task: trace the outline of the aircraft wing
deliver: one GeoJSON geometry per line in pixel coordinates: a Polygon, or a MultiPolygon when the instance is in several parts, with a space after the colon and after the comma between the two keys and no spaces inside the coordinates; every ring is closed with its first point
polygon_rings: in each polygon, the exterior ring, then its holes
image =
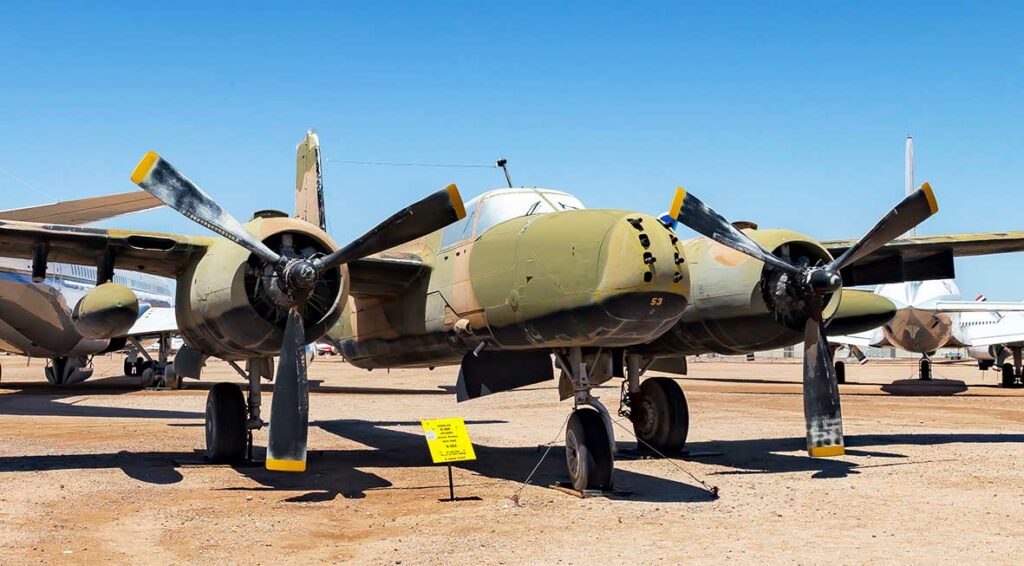
{"type": "Polygon", "coordinates": [[[56,223],[70,225],[80,225],[99,221],[122,215],[146,210],[163,206],[163,202],[145,191],[138,190],[132,192],[73,200],[44,205],[0,211],[0,220],[9,220],[46,223],[56,223]]]}
{"type": "Polygon", "coordinates": [[[127,336],[140,338],[178,331],[178,329],[174,307],[150,307],[143,312],[138,318],[133,326],[127,331],[127,336]]]}
{"type": "Polygon", "coordinates": [[[203,253],[216,238],[141,231],[105,229],[18,221],[0,220],[0,257],[32,259],[35,246],[40,243],[49,246],[48,261],[90,265],[97,265],[106,254],[112,254],[115,268],[149,273],[173,278],[182,271],[193,257],[203,253]]]}
{"type": "Polygon", "coordinates": [[[959,301],[941,301],[936,303],[935,310],[939,312],[1015,312],[1024,311],[1024,303],[1020,302],[1003,302],[959,301]]]}
{"type": "MultiPolygon", "coordinates": [[[[866,257],[856,265],[842,270],[843,283],[849,286],[871,285],[919,280],[950,279],[955,277],[953,258],[960,257],[1024,251],[1024,232],[1006,232],[951,234],[932,236],[914,236],[895,239],[866,257]]],[[[854,244],[857,240],[834,240],[820,242],[836,258],[854,244]]]]}

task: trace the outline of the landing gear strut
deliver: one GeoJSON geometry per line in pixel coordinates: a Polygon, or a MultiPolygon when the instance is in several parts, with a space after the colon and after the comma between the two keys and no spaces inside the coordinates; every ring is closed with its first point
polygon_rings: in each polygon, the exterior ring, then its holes
{"type": "Polygon", "coordinates": [[[556,352],[556,361],[573,384],[574,410],[569,419],[566,434],[566,467],[573,486],[576,490],[607,490],[611,488],[614,463],[615,444],[610,415],[602,403],[591,395],[592,385],[588,377],[588,369],[583,357],[581,347],[568,348],[567,356],[556,352]]]}
{"type": "Polygon", "coordinates": [[[211,462],[235,464],[246,460],[253,461],[253,431],[262,428],[264,424],[261,418],[261,392],[260,377],[269,377],[273,374],[270,359],[264,358],[254,358],[247,361],[245,371],[233,361],[228,362],[248,383],[248,392],[247,399],[243,397],[242,389],[233,383],[218,383],[211,390],[208,396],[205,422],[206,434],[207,456],[211,462]]]}
{"type": "Polygon", "coordinates": [[[932,379],[932,362],[928,355],[924,354],[921,359],[919,363],[919,379],[926,381],[932,379]]]}
{"type": "Polygon", "coordinates": [[[1024,382],[1024,371],[1022,371],[1022,348],[1018,347],[1011,348],[1013,355],[1013,364],[1005,363],[1002,366],[1002,378],[1001,385],[1004,387],[1020,387],[1023,380],[1024,382]]]}

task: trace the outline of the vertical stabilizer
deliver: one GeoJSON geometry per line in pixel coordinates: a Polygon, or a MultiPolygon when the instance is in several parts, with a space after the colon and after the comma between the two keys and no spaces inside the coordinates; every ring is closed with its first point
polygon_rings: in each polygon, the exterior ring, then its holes
{"type": "Polygon", "coordinates": [[[312,130],[308,130],[305,139],[298,145],[296,153],[296,197],[295,216],[326,230],[326,218],[324,205],[320,145],[318,135],[312,130]]]}
{"type": "MultiPolygon", "coordinates": [[[[906,138],[905,153],[905,197],[910,195],[915,191],[914,182],[914,167],[913,144],[912,136],[908,135],[906,138]]],[[[916,235],[916,227],[908,231],[908,235],[912,236],[916,235]]]]}

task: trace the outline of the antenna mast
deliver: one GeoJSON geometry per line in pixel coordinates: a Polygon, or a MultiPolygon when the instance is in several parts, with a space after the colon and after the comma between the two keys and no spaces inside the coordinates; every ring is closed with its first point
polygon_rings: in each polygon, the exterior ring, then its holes
{"type": "MultiPolygon", "coordinates": [[[[914,166],[913,143],[912,136],[907,134],[905,149],[905,196],[911,195],[915,189],[914,186],[914,166]]],[[[911,236],[916,236],[916,227],[907,232],[911,236]]]]}

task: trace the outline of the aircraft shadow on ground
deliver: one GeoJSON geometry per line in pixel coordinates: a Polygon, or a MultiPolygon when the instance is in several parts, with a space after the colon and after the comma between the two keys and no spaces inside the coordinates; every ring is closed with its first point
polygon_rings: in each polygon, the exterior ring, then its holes
{"type": "Polygon", "coordinates": [[[943,460],[941,453],[931,460],[914,460],[902,453],[880,451],[875,448],[900,445],[919,446],[934,446],[957,443],[974,444],[1003,443],[1024,443],[1024,434],[947,434],[932,433],[928,434],[862,435],[847,435],[845,439],[847,456],[879,458],[882,462],[862,465],[839,458],[812,458],[806,454],[806,444],[804,438],[781,438],[691,443],[687,447],[694,453],[709,452],[715,455],[700,458],[701,462],[734,468],[728,471],[716,472],[717,475],[813,472],[812,478],[842,478],[869,468],[899,465],[918,465],[943,460]]]}

